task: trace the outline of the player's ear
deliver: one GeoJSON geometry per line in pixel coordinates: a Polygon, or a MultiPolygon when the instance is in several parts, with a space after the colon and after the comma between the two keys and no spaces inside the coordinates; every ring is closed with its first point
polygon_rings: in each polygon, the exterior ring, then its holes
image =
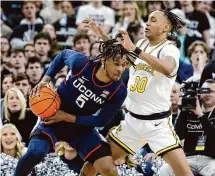
{"type": "Polygon", "coordinates": [[[171,30],[171,26],[168,24],[164,27],[163,32],[170,32],[171,30]]]}

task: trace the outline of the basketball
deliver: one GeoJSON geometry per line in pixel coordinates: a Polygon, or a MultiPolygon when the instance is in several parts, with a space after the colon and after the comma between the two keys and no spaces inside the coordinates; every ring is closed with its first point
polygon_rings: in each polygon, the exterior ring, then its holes
{"type": "Polygon", "coordinates": [[[60,107],[61,101],[59,96],[55,91],[51,89],[46,87],[42,87],[39,92],[39,94],[34,96],[30,96],[29,103],[31,109],[34,114],[44,119],[48,118],[54,115],[55,113],[55,108],[57,111],[60,107]]]}

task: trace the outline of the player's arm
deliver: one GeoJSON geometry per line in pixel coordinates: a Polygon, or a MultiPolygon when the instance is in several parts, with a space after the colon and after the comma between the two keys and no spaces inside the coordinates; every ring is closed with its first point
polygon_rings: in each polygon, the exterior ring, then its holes
{"type": "Polygon", "coordinates": [[[82,125],[96,127],[102,127],[108,124],[112,119],[121,107],[126,97],[127,93],[127,89],[124,87],[120,89],[119,89],[115,95],[109,100],[108,101],[97,115],[81,116],[77,116],[70,114],[67,113],[61,110],[58,110],[55,115],[42,122],[42,123],[47,125],[58,122],[63,121],[69,122],[72,123],[76,123],[82,125]]]}
{"type": "Polygon", "coordinates": [[[127,49],[133,51],[137,51],[137,49],[139,49],[139,58],[142,59],[150,65],[154,69],[159,72],[164,74],[165,75],[171,75],[171,74],[174,70],[176,67],[176,60],[179,59],[180,54],[177,48],[176,47],[174,51],[170,51],[161,59],[160,59],[145,52],[140,50],[140,49],[135,46],[130,39],[128,34],[126,31],[122,30],[118,30],[122,35],[123,37],[123,41],[122,39],[121,44],[127,49]],[[174,55],[176,56],[173,56],[174,55]]]}

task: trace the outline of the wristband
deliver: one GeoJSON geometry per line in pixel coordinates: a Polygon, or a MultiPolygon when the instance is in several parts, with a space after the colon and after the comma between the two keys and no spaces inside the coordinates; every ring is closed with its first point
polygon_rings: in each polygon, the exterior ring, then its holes
{"type": "Polygon", "coordinates": [[[139,56],[142,51],[139,47],[136,47],[134,51],[134,53],[138,55],[139,56]]]}

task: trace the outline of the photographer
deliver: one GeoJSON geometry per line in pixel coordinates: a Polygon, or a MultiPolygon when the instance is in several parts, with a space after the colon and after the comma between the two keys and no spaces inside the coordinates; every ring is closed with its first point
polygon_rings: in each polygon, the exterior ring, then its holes
{"type": "MultiPolygon", "coordinates": [[[[186,154],[188,162],[193,173],[198,174],[205,176],[212,176],[215,172],[215,142],[214,138],[215,130],[215,80],[209,79],[203,83],[202,88],[209,88],[211,93],[205,94],[200,94],[200,100],[202,103],[200,106],[199,98],[196,99],[196,108],[189,111],[181,111],[177,120],[176,125],[176,132],[179,137],[184,143],[184,150],[186,154]]],[[[160,172],[160,176],[167,176],[172,174],[171,168],[166,164],[162,166],[160,172]]],[[[183,102],[182,105],[183,107],[183,102]]]]}

